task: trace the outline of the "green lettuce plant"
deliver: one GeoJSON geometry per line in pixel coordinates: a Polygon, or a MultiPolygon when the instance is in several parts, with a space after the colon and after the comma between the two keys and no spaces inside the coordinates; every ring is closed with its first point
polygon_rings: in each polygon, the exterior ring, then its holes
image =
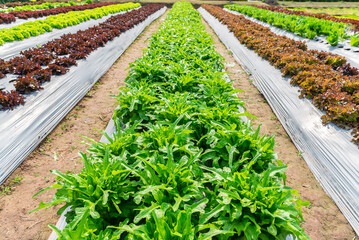
{"type": "Polygon", "coordinates": [[[340,41],[349,38],[348,32],[350,25],[340,22],[335,22],[328,20],[321,19],[313,17],[295,15],[272,11],[251,6],[234,4],[232,5],[226,5],[225,8],[236,11],[249,16],[268,23],[275,26],[297,34],[302,37],[312,39],[317,36],[323,35],[328,37],[326,39],[332,46],[336,46],[340,41]]]}
{"type": "Polygon", "coordinates": [[[138,3],[126,3],[122,4],[110,5],[93,9],[89,9],[82,11],[74,11],[62,14],[54,15],[50,16],[43,20],[38,20],[24,23],[20,25],[7,29],[0,29],[0,43],[10,42],[15,41],[20,41],[31,36],[37,36],[46,32],[51,32],[53,28],[60,29],[79,24],[90,19],[98,19],[111,14],[136,8],[141,5],[138,3]],[[23,34],[24,31],[28,32],[30,34],[23,34]]]}
{"type": "Polygon", "coordinates": [[[62,231],[51,225],[61,239],[136,239],[195,240],[216,239],[220,240],[239,239],[283,239],[290,234],[298,239],[309,239],[300,225],[302,221],[301,206],[308,204],[301,201],[296,191],[285,185],[285,167],[273,151],[274,141],[272,137],[260,136],[259,128],[254,130],[249,122],[245,122],[241,117],[251,117],[246,111],[242,112],[237,107],[245,108],[243,102],[236,96],[237,92],[225,78],[223,59],[215,50],[213,42],[202,23],[199,13],[187,2],[176,2],[157,33],[152,36],[151,41],[142,58],[135,61],[126,80],[127,86],[115,97],[119,103],[114,115],[116,132],[111,135],[104,133],[109,143],[96,142],[90,139],[88,154],[81,153],[85,168],[78,174],[53,171],[58,181],[47,189],[58,189],[50,203],[41,203],[37,210],[65,203],[58,213],[62,213],[67,206],[72,208],[66,215],[68,225],[62,231]]]}

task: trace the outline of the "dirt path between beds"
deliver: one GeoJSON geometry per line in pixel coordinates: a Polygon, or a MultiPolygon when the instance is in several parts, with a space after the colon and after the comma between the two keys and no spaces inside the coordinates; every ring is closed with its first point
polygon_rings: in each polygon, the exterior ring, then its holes
{"type": "Polygon", "coordinates": [[[46,210],[48,211],[41,210],[30,215],[27,214],[37,207],[41,200],[45,202],[50,201],[55,191],[49,191],[44,193],[33,199],[32,196],[37,192],[55,182],[55,178],[49,171],[55,169],[64,172],[68,171],[75,172],[79,172],[83,166],[78,154],[79,150],[85,152],[88,147],[80,142],[84,140],[81,136],[86,136],[99,141],[101,137],[101,133],[94,129],[105,129],[112,116],[116,101],[108,96],[117,94],[119,87],[124,87],[124,81],[128,73],[127,69],[130,63],[142,56],[142,50],[146,48],[149,42],[144,40],[149,38],[157,30],[167,14],[167,12],[145,29],[144,31],[128,49],[123,54],[110,69],[66,117],[47,137],[39,146],[12,175],[7,181],[5,185],[13,187],[11,194],[0,196],[0,240],[47,240],[52,230],[47,226],[51,223],[55,225],[59,218],[56,214],[59,207],[46,210]],[[16,176],[19,179],[23,178],[20,184],[13,183],[16,176]]]}
{"type": "MultiPolygon", "coordinates": [[[[10,187],[5,195],[0,196],[0,240],[43,240],[48,238],[51,231],[47,224],[56,224],[58,217],[56,213],[59,207],[52,208],[46,211],[42,210],[28,216],[28,212],[36,208],[41,201],[48,202],[52,197],[55,191],[48,191],[33,199],[32,196],[38,191],[50,185],[55,182],[55,177],[48,171],[55,169],[63,171],[79,172],[83,166],[78,155],[78,151],[86,151],[87,146],[80,143],[84,139],[80,136],[87,136],[98,141],[101,137],[101,133],[94,129],[105,129],[114,108],[115,100],[109,96],[118,92],[118,88],[124,85],[124,80],[128,73],[127,69],[130,63],[142,55],[142,51],[149,44],[145,40],[149,38],[158,28],[165,18],[166,13],[146,29],[99,81],[86,96],[49,135],[12,175],[4,185],[10,187]],[[21,183],[15,184],[14,178],[21,183]]],[[[235,81],[233,86],[246,91],[239,95],[246,103],[247,110],[259,119],[253,121],[254,125],[262,124],[262,133],[275,134],[276,148],[279,158],[289,165],[287,184],[298,190],[303,199],[311,201],[311,207],[303,209],[306,222],[303,226],[310,237],[314,240],[351,240],[355,235],[349,224],[333,202],[323,190],[309,169],[264,98],[253,85],[250,78],[236,62],[234,58],[217,37],[209,26],[204,22],[209,33],[213,36],[217,50],[226,60],[226,69],[230,78],[235,81]]]]}
{"type": "Polygon", "coordinates": [[[216,50],[225,58],[226,64],[226,70],[231,80],[235,80],[233,84],[235,88],[246,91],[237,95],[245,102],[245,106],[248,112],[258,118],[251,121],[255,127],[262,123],[261,134],[275,135],[275,140],[276,144],[275,151],[281,160],[288,164],[287,177],[287,185],[297,190],[302,197],[302,201],[310,201],[311,205],[303,209],[303,214],[305,221],[303,228],[312,240],[352,240],[355,236],[353,229],[330,197],[326,193],[315,178],[304,160],[292,142],[290,138],[275,115],[264,97],[252,83],[250,76],[246,73],[236,61],[229,50],[225,47],[209,25],[203,19],[202,21],[205,25],[207,30],[212,36],[215,42],[216,50]]]}

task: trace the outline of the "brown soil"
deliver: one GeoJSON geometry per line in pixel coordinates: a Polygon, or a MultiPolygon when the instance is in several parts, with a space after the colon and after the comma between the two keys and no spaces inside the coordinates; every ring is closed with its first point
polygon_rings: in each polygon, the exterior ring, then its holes
{"type": "Polygon", "coordinates": [[[51,223],[55,225],[59,218],[56,214],[59,207],[52,208],[45,211],[41,210],[32,214],[28,215],[30,211],[38,207],[40,201],[48,202],[52,197],[55,191],[48,191],[32,199],[33,195],[40,190],[51,185],[55,182],[55,177],[49,171],[55,169],[64,172],[68,171],[75,172],[79,172],[83,165],[77,152],[81,151],[85,152],[88,147],[80,142],[84,140],[81,136],[86,136],[98,141],[101,139],[101,133],[95,129],[105,129],[113,113],[115,101],[110,95],[117,94],[119,87],[125,86],[124,81],[128,73],[127,69],[130,63],[142,56],[142,50],[146,48],[149,42],[145,40],[151,36],[158,28],[167,14],[166,13],[144,30],[144,31],[90,91],[52,132],[47,137],[39,146],[10,177],[5,184],[5,186],[12,186],[12,194],[0,196],[0,240],[47,240],[52,230],[47,226],[51,223]],[[20,184],[13,183],[13,179],[17,176],[23,177],[20,184]]]}
{"type": "MultiPolygon", "coordinates": [[[[48,191],[33,199],[31,197],[38,191],[50,185],[55,182],[55,178],[49,171],[53,168],[63,172],[68,171],[77,172],[81,170],[82,164],[78,155],[78,151],[86,151],[87,146],[80,143],[84,139],[80,136],[87,136],[98,141],[101,137],[101,133],[94,129],[105,129],[114,108],[115,100],[107,96],[117,93],[119,87],[123,86],[129,64],[142,55],[142,51],[149,43],[144,41],[157,29],[165,17],[166,13],[146,29],[136,41],[126,51],[85,97],[49,135],[12,175],[5,185],[10,187],[9,195],[0,196],[0,240],[7,239],[25,240],[47,239],[51,231],[46,225],[56,223],[59,217],[55,214],[59,207],[53,208],[46,211],[42,210],[29,215],[27,214],[37,207],[40,201],[48,202],[52,197],[55,191],[48,191]],[[19,184],[12,181],[16,176],[24,177],[19,184]]],[[[304,209],[304,217],[306,222],[303,226],[310,237],[314,240],[336,240],[352,239],[355,235],[349,224],[333,202],[323,190],[311,172],[277,119],[264,98],[253,85],[250,78],[243,70],[213,32],[211,28],[204,22],[209,33],[213,36],[217,50],[226,60],[226,69],[230,78],[235,81],[233,86],[246,91],[238,95],[245,101],[247,110],[259,119],[253,121],[254,125],[262,124],[262,133],[275,134],[276,148],[279,158],[289,165],[287,172],[287,184],[300,192],[303,199],[311,201],[311,206],[304,209]]]]}
{"type": "Polygon", "coordinates": [[[303,227],[311,239],[316,240],[352,240],[355,234],[351,226],[330,197],[326,193],[315,178],[288,135],[275,115],[264,97],[254,86],[250,77],[241,67],[236,61],[229,50],[224,46],[214,32],[205,21],[203,21],[207,30],[212,36],[215,42],[216,50],[226,59],[226,70],[231,80],[235,80],[233,84],[235,88],[246,91],[237,95],[245,102],[245,106],[248,112],[258,118],[252,121],[254,126],[262,125],[261,130],[262,134],[275,135],[275,139],[276,145],[275,150],[279,159],[288,164],[287,175],[287,185],[297,190],[302,197],[302,201],[310,201],[311,205],[303,208],[303,214],[305,221],[303,227]]]}

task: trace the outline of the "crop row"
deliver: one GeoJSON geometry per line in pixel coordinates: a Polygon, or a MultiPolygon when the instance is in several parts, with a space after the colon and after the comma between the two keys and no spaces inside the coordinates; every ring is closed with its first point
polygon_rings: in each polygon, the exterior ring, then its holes
{"type": "MultiPolygon", "coordinates": [[[[359,21],[359,16],[355,15],[343,15],[339,16],[337,16],[335,17],[340,19],[343,18],[355,20],[359,21]]],[[[357,32],[359,31],[358,27],[359,28],[358,26],[356,29],[356,33],[357,32]]]]}
{"type": "Polygon", "coordinates": [[[19,75],[16,79],[13,80],[16,91],[9,92],[2,90],[0,97],[1,110],[12,109],[18,105],[23,104],[25,97],[21,95],[40,90],[43,83],[50,81],[53,75],[62,75],[66,73],[70,67],[76,65],[76,60],[84,59],[93,51],[100,47],[104,46],[105,44],[129,29],[143,21],[150,15],[164,6],[160,4],[150,4],[145,7],[121,15],[113,16],[103,23],[85,30],[72,34],[67,34],[58,39],[52,40],[38,48],[34,48],[21,52],[19,56],[6,61],[0,59],[0,78],[5,77],[8,73],[19,75]]]}
{"type": "MultiPolygon", "coordinates": [[[[37,36],[43,34],[47,32],[51,32],[53,28],[58,29],[66,28],[66,27],[80,24],[82,22],[92,19],[98,19],[111,14],[120,12],[135,8],[141,5],[137,3],[113,4],[109,5],[106,3],[99,3],[100,5],[103,4],[108,6],[99,7],[94,9],[89,9],[82,11],[73,11],[66,13],[50,16],[43,20],[38,20],[24,23],[20,25],[7,29],[0,29],[0,46],[6,42],[21,41],[32,36],[37,36]]],[[[93,4],[89,4],[85,6],[92,5],[93,4]]]]}
{"type": "Polygon", "coordinates": [[[67,13],[71,11],[83,11],[87,9],[92,9],[115,4],[117,3],[111,3],[107,2],[105,3],[95,3],[83,5],[71,6],[60,7],[51,9],[32,11],[15,11],[8,13],[0,13],[0,24],[3,23],[9,23],[14,22],[16,21],[16,17],[22,19],[34,18],[38,18],[47,16],[60,14],[63,13],[67,13]]]}
{"type": "MultiPolygon", "coordinates": [[[[0,9],[0,12],[4,12],[21,11],[32,11],[37,10],[50,9],[59,7],[72,6],[78,5],[82,5],[85,3],[83,2],[78,2],[70,1],[68,2],[45,2],[40,4],[32,5],[27,5],[11,7],[4,9],[0,9]]],[[[90,0],[91,1],[86,1],[85,4],[88,3],[92,3],[92,1],[90,0]]]]}
{"type": "Polygon", "coordinates": [[[315,14],[306,12],[299,10],[290,10],[282,7],[276,6],[266,6],[252,5],[258,8],[266,9],[267,10],[279,12],[287,14],[291,14],[301,16],[316,17],[314,18],[329,20],[334,22],[338,22],[347,23],[353,25],[355,32],[359,31],[359,20],[356,20],[348,18],[339,18],[323,13],[317,13],[315,14]]]}
{"type": "Polygon", "coordinates": [[[314,104],[320,109],[327,112],[323,117],[324,122],[332,121],[341,126],[344,125],[353,128],[354,142],[359,143],[359,130],[358,126],[359,116],[359,73],[358,69],[350,67],[344,57],[321,51],[311,50],[307,50],[305,43],[292,40],[284,36],[279,36],[270,31],[270,29],[240,16],[229,13],[218,7],[203,5],[205,9],[217,18],[231,30],[241,43],[246,45],[249,49],[253,49],[256,53],[268,61],[274,66],[280,69],[283,75],[291,77],[291,83],[301,87],[301,97],[306,97],[312,99],[314,104]]]}
{"type": "Polygon", "coordinates": [[[284,239],[288,234],[296,235],[298,239],[308,239],[300,225],[302,203],[300,199],[295,200],[296,191],[282,184],[286,168],[273,152],[274,141],[272,137],[260,136],[259,129],[255,130],[240,117],[249,113],[241,113],[237,106],[244,106],[230,83],[225,81],[223,59],[215,50],[213,42],[202,23],[199,13],[187,2],[176,2],[157,33],[153,35],[149,46],[142,57],[131,64],[131,69],[126,81],[127,86],[116,96],[118,103],[114,118],[117,131],[107,144],[93,141],[88,154],[81,154],[84,164],[84,170],[80,174],[53,172],[59,181],[48,189],[59,188],[50,203],[41,203],[39,209],[65,203],[58,214],[71,205],[71,209],[66,215],[68,224],[62,232],[54,227],[61,239],[76,239],[81,235],[85,239],[144,239],[185,240],[200,239],[284,239]]]}
{"type": "MultiPolygon", "coordinates": [[[[225,7],[231,10],[237,11],[241,13],[268,23],[277,27],[281,28],[299,35],[306,38],[313,39],[314,37],[323,35],[327,36],[326,40],[333,46],[335,46],[341,41],[349,37],[349,29],[350,25],[340,22],[335,22],[328,20],[320,19],[312,17],[294,15],[278,12],[274,12],[269,10],[257,8],[257,7],[241,5],[226,5],[225,7]]],[[[351,44],[355,46],[359,45],[359,37],[352,36],[351,44]]]]}
{"type": "MultiPolygon", "coordinates": [[[[0,3],[0,8],[13,8],[17,6],[35,5],[37,5],[42,4],[47,2],[48,1],[38,0],[40,1],[32,2],[33,1],[29,2],[19,2],[21,1],[15,2],[8,2],[1,4],[0,3]]],[[[69,1],[55,0],[51,2],[56,3],[54,2],[58,3],[63,2],[65,3],[69,1]]]]}

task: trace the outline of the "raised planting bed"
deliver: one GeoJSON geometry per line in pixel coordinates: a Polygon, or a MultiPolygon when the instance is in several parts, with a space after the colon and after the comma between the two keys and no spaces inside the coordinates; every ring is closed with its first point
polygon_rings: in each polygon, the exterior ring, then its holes
{"type": "MultiPolygon", "coordinates": [[[[282,7],[274,6],[263,6],[255,5],[255,7],[272,11],[280,12],[282,13],[295,15],[302,16],[307,16],[322,19],[338,22],[348,23],[354,26],[355,32],[359,31],[359,20],[352,19],[343,17],[344,18],[338,18],[329,14],[323,13],[312,13],[304,11],[297,9],[287,9],[282,7]]],[[[346,9],[340,8],[336,9],[340,12],[341,11],[346,11],[346,9]]],[[[329,12],[332,8],[328,8],[329,12]]],[[[358,8],[353,8],[356,9],[358,8]]]]}
{"type": "MultiPolygon", "coordinates": [[[[307,46],[303,43],[277,36],[270,32],[268,28],[264,28],[240,16],[229,13],[218,7],[210,6],[203,6],[199,11],[223,42],[231,51],[244,68],[252,74],[254,84],[265,97],[295,144],[315,176],[343,213],[357,233],[359,232],[358,219],[359,206],[356,200],[359,195],[358,173],[359,169],[359,151],[358,146],[350,142],[352,138],[350,131],[339,128],[330,122],[323,126],[321,117],[324,112],[316,108],[309,99],[298,98],[300,90],[305,95],[307,90],[326,89],[330,92],[335,92],[337,86],[347,84],[338,82],[333,86],[324,84],[320,87],[304,90],[290,84],[303,73],[309,74],[304,80],[308,81],[313,77],[313,83],[318,79],[317,85],[321,83],[321,77],[325,78],[329,75],[315,75],[321,71],[310,72],[318,65],[327,70],[322,73],[341,72],[331,67],[329,62],[325,63],[314,56],[320,52],[304,50],[307,46]],[[295,70],[290,74],[286,74],[286,70],[293,65],[295,70]],[[297,56],[296,60],[291,57],[297,56]]],[[[338,61],[341,57],[323,52],[324,56],[328,56],[327,60],[335,56],[338,61]]],[[[328,84],[332,77],[328,77],[328,84]]],[[[322,99],[329,95],[325,94],[322,99]]]]}
{"type": "Polygon", "coordinates": [[[27,5],[10,7],[6,7],[2,9],[0,9],[0,12],[4,12],[21,11],[34,11],[38,10],[51,9],[61,7],[71,6],[82,5],[90,3],[93,3],[92,0],[89,0],[85,2],[81,2],[75,1],[77,2],[71,1],[51,2],[44,2],[40,4],[27,5]]]}
{"type": "Polygon", "coordinates": [[[350,45],[348,41],[343,42],[336,46],[332,46],[323,39],[323,37],[317,37],[313,39],[309,39],[305,37],[302,37],[294,33],[262,21],[257,19],[226,8],[223,9],[233,14],[240,15],[252,21],[270,29],[274,33],[281,36],[285,36],[293,40],[305,42],[308,49],[328,52],[342,56],[346,58],[347,62],[351,64],[354,68],[359,68],[359,48],[350,45]]]}
{"type": "Polygon", "coordinates": [[[33,10],[23,11],[13,11],[9,13],[0,13],[0,24],[7,23],[15,22],[18,19],[25,19],[34,18],[34,19],[48,16],[53,15],[55,15],[72,11],[82,11],[88,9],[92,9],[105,6],[116,4],[116,3],[107,2],[105,3],[95,3],[83,5],[71,6],[67,6],[49,9],[43,10],[31,11],[33,10]]]}
{"type": "Polygon", "coordinates": [[[359,139],[358,121],[359,117],[359,70],[350,66],[344,57],[327,52],[312,50],[307,50],[307,45],[303,42],[298,42],[284,36],[279,36],[269,30],[271,29],[262,26],[247,19],[242,16],[235,15],[226,12],[222,9],[205,5],[204,8],[211,11],[222,22],[236,35],[238,39],[250,49],[254,50],[257,54],[267,60],[274,66],[280,69],[284,76],[290,77],[292,85],[301,86],[301,93],[300,97],[306,97],[313,100],[314,105],[325,112],[322,118],[324,122],[332,121],[341,126],[344,125],[353,128],[353,141],[358,143],[359,139]]]}
{"type": "Polygon", "coordinates": [[[350,28],[354,28],[356,27],[350,24],[337,21],[336,22],[329,20],[323,19],[302,15],[287,14],[287,13],[273,11],[251,6],[231,5],[226,5],[225,7],[231,10],[234,10],[247,15],[258,19],[262,21],[267,22],[281,28],[307,38],[312,39],[318,36],[324,35],[329,44],[336,46],[340,42],[344,40],[349,38],[351,39],[350,44],[353,46],[359,46],[359,38],[358,33],[354,34],[350,32],[350,28]]]}
{"type": "Polygon", "coordinates": [[[0,46],[7,42],[21,41],[32,36],[37,36],[53,30],[51,29],[60,29],[79,24],[90,19],[96,19],[101,18],[110,14],[119,12],[124,11],[135,8],[140,6],[139,3],[127,3],[123,4],[105,4],[106,6],[99,7],[78,12],[79,11],[73,11],[57,15],[50,16],[43,20],[38,20],[24,23],[20,25],[7,29],[0,29],[0,46]]]}
{"type": "Polygon", "coordinates": [[[295,236],[299,239],[309,239],[300,226],[302,202],[295,191],[284,184],[286,166],[277,158],[273,150],[274,142],[272,137],[261,136],[258,129],[254,129],[240,117],[249,116],[247,112],[241,113],[237,106],[245,107],[243,102],[235,95],[236,91],[224,76],[223,58],[214,50],[213,41],[204,28],[199,14],[188,2],[177,2],[174,6],[157,34],[153,35],[151,42],[143,57],[133,63],[126,81],[127,85],[117,96],[118,106],[114,114],[116,133],[108,137],[108,143],[93,142],[89,149],[90,154],[81,154],[85,166],[80,174],[54,172],[58,177],[58,182],[47,189],[57,189],[52,202],[40,204],[39,209],[59,204],[65,204],[58,213],[62,213],[69,205],[72,209],[66,214],[67,224],[63,231],[52,226],[61,239],[73,239],[81,235],[85,239],[221,239],[284,239],[288,236],[295,236]]]}
{"type": "Polygon", "coordinates": [[[0,182],[4,181],[16,168],[76,104],[136,38],[143,30],[150,23],[164,12],[163,4],[151,4],[121,15],[112,17],[106,22],[94,27],[76,34],[65,35],[62,39],[52,41],[40,48],[26,51],[22,58],[24,62],[19,61],[19,64],[28,63],[39,67],[38,59],[46,65],[34,71],[28,73],[19,79],[23,86],[20,91],[31,92],[25,95],[27,97],[24,105],[11,110],[1,111],[0,116],[1,127],[0,132],[0,182]],[[64,42],[73,49],[71,53],[65,53],[64,42]],[[44,88],[39,91],[33,92],[37,88],[44,88]]]}

